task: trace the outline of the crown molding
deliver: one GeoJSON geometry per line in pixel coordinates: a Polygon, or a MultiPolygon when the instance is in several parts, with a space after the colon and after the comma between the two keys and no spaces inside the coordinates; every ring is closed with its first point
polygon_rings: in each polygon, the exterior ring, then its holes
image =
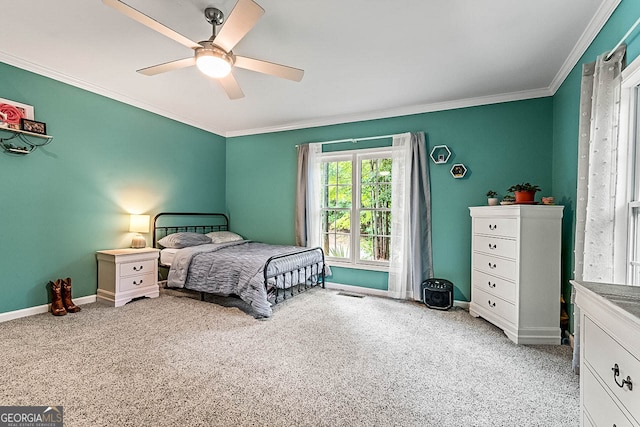
{"type": "Polygon", "coordinates": [[[405,116],[417,114],[486,105],[552,96],[552,92],[547,88],[538,89],[501,94],[436,103],[423,104],[392,109],[378,110],[360,114],[344,115],[327,117],[315,120],[295,122],[276,126],[226,132],[226,138],[287,131],[357,122],[405,116]]]}
{"type": "Polygon", "coordinates": [[[610,17],[619,5],[622,0],[605,0],[602,4],[592,19],[567,58],[549,86],[552,96],[557,91],[569,74],[574,68],[580,59],[607,22],[610,17]]]}
{"type": "Polygon", "coordinates": [[[123,94],[93,84],[25,60],[2,51],[0,51],[0,61],[12,66],[47,77],[60,82],[127,104],[159,115],[224,137],[225,131],[213,127],[208,124],[199,123],[188,118],[140,101],[136,99],[123,94]]]}

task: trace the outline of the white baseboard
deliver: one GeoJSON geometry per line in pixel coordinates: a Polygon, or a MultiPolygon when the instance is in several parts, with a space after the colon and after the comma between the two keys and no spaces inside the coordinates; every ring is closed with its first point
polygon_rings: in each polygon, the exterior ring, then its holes
{"type": "MultiPolygon", "coordinates": [[[[0,313],[0,323],[20,318],[48,312],[50,309],[50,304],[46,304],[44,305],[36,306],[4,313],[0,313]]],[[[77,298],[73,298],[73,302],[78,305],[82,305],[90,303],[96,302],[96,295],[90,295],[83,297],[77,298]]]]}
{"type": "MultiPolygon", "coordinates": [[[[325,282],[325,288],[330,289],[344,291],[351,293],[384,297],[388,298],[388,292],[384,290],[363,287],[330,282],[325,282]]],[[[463,301],[454,300],[454,306],[467,310],[469,309],[469,302],[463,301]]]]}

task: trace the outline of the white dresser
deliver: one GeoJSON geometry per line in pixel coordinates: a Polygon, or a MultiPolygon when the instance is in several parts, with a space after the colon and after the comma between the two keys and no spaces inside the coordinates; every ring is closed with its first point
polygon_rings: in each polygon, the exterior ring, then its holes
{"type": "Polygon", "coordinates": [[[517,344],[561,344],[560,318],[561,268],[561,229],[563,206],[529,205],[511,205],[503,206],[469,207],[472,220],[472,274],[470,314],[476,317],[482,317],[502,329],[509,338],[517,344]]]}
{"type": "Polygon", "coordinates": [[[572,281],[576,292],[576,304],[580,309],[580,358],[581,362],[580,379],[581,426],[640,426],[640,287],[572,281]]]}
{"type": "Polygon", "coordinates": [[[97,298],[119,307],[135,298],[144,297],[159,297],[159,289],[157,281],[158,273],[157,261],[159,256],[159,250],[152,248],[144,248],[140,249],[121,249],[98,251],[96,256],[98,263],[98,283],[97,298]]]}

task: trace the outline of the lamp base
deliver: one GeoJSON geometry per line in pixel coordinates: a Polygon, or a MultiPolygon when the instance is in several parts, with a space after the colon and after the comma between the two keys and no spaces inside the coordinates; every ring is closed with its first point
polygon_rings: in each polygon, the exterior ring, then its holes
{"type": "Polygon", "coordinates": [[[147,247],[146,246],[146,240],[141,234],[137,234],[137,235],[133,237],[131,244],[131,248],[139,249],[147,247]]]}

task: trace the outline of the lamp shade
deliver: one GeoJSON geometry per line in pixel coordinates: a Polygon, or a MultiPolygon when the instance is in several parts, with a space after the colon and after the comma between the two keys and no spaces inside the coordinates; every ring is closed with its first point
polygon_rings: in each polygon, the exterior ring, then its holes
{"type": "Polygon", "coordinates": [[[150,229],[150,215],[130,215],[130,224],[129,231],[137,233],[148,233],[150,229]]]}

